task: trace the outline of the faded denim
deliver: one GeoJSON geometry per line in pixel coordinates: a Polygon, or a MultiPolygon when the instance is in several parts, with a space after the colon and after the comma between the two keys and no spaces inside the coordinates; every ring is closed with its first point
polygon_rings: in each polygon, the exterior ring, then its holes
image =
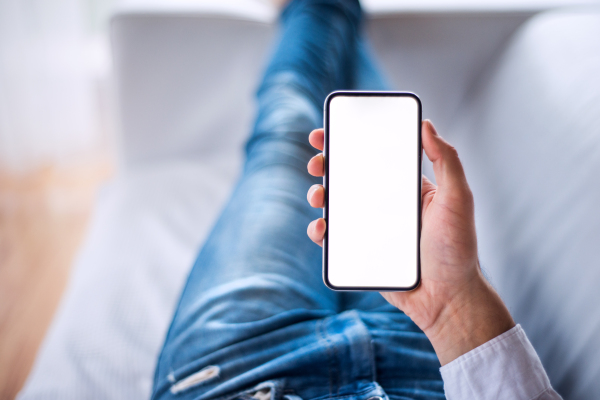
{"type": "Polygon", "coordinates": [[[306,235],[307,224],[323,214],[307,205],[306,194],[310,186],[321,181],[308,175],[305,164],[317,152],[308,144],[308,132],[322,126],[324,98],[334,89],[386,89],[385,81],[378,72],[360,35],[362,15],[358,2],[353,0],[293,0],[282,13],[280,37],[257,93],[258,108],[255,126],[246,146],[246,162],[239,183],[193,266],[174,316],[156,367],[153,399],[231,399],[306,400],[322,398],[342,398],[346,400],[429,399],[444,398],[439,362],[428,339],[408,317],[391,306],[378,293],[334,292],[324,286],[321,272],[322,252],[306,235]]]}

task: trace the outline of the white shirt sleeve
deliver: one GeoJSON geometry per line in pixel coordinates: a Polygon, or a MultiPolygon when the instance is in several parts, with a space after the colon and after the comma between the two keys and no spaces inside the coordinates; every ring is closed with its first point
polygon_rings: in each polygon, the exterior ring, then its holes
{"type": "Polygon", "coordinates": [[[444,366],[440,370],[443,380],[447,400],[485,399],[504,400],[560,400],[561,398],[552,388],[550,382],[538,356],[520,325],[519,325],[463,355],[444,366]]]}

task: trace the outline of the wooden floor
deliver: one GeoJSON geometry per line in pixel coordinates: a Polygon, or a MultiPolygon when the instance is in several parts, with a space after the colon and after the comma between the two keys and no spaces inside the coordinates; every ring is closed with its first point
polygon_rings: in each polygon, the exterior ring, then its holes
{"type": "Polygon", "coordinates": [[[36,352],[55,311],[68,278],[70,266],[83,237],[98,186],[111,175],[110,163],[101,160],[65,168],[46,168],[24,175],[15,175],[0,171],[0,400],[13,399],[23,384],[32,365],[36,352]]]}

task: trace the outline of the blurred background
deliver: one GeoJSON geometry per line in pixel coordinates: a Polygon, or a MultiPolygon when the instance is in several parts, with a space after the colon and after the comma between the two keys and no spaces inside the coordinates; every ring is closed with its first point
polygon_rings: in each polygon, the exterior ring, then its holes
{"type": "Polygon", "coordinates": [[[114,169],[114,121],[110,79],[111,67],[107,32],[109,15],[117,0],[0,0],[0,399],[12,398],[23,383],[64,288],[72,261],[86,227],[98,185],[110,176],[114,169]]]}
{"type": "MultiPolygon", "coordinates": [[[[188,214],[174,215],[174,209],[195,205],[196,197],[172,189],[173,175],[189,188],[203,173],[233,183],[239,163],[239,148],[253,115],[250,96],[272,37],[272,22],[277,12],[268,0],[174,0],[0,0],[0,400],[14,398],[26,379],[64,291],[73,265],[95,212],[95,226],[114,220],[114,226],[92,229],[79,264],[88,267],[97,259],[99,270],[114,264],[126,277],[125,266],[137,264],[141,270],[151,271],[157,286],[146,290],[157,292],[165,282],[159,275],[177,263],[177,278],[172,282],[150,347],[157,349],[183,279],[204,234],[184,235],[178,221],[186,219],[188,214]],[[126,225],[141,227],[131,237],[155,228],[142,225],[160,212],[163,223],[185,249],[172,264],[170,258],[145,255],[161,265],[155,271],[143,262],[132,261],[127,249],[108,246],[113,258],[106,262],[98,231],[109,237],[126,225]],[[190,145],[202,125],[205,132],[214,132],[213,119],[227,123],[224,92],[232,93],[243,86],[239,122],[225,128],[236,132],[226,144],[205,136],[196,148],[190,145]],[[189,61],[189,76],[200,65],[200,71],[220,71],[219,79],[173,90],[152,78],[177,74],[189,61]],[[197,45],[216,59],[232,61],[210,66],[211,60],[188,60],[175,53],[171,40],[176,37],[185,49],[187,31],[207,41],[197,45]],[[216,24],[197,15],[235,15],[241,21],[259,21],[258,26],[216,24]],[[128,205],[122,214],[107,212],[107,204],[133,187],[145,196],[123,195],[128,205]],[[145,205],[157,193],[170,192],[184,205],[166,199],[160,206],[145,205]],[[231,166],[215,171],[209,169],[226,160],[225,144],[236,148],[231,166]],[[196,169],[178,169],[190,155],[207,161],[196,169]],[[215,94],[210,102],[185,95],[187,89],[215,94]],[[127,218],[142,205],[149,208],[138,224],[127,218]],[[180,115],[168,108],[169,98],[178,99],[180,108],[188,110],[180,115]],[[236,47],[239,57],[231,59],[227,49],[236,47]],[[169,113],[169,124],[162,125],[162,112],[169,113]],[[100,195],[105,207],[94,212],[100,195]],[[158,159],[170,169],[157,170],[158,159]],[[244,68],[249,76],[236,81],[244,68]],[[175,146],[168,139],[177,130],[175,146]],[[260,42],[255,52],[251,40],[260,42]],[[194,15],[200,23],[185,17],[194,15]],[[110,38],[118,37],[116,47],[110,38]]],[[[514,34],[535,14],[562,7],[599,5],[599,1],[537,0],[364,0],[363,7],[377,19],[376,27],[368,32],[375,40],[375,48],[396,88],[417,91],[425,101],[425,117],[432,117],[443,131],[457,131],[466,125],[455,128],[457,117],[477,108],[463,100],[477,91],[477,83],[487,77],[484,66],[503,65],[497,61],[514,34]],[[400,44],[403,58],[393,48],[400,44]],[[422,75],[412,76],[414,69],[422,75]]],[[[230,189],[206,179],[196,191],[210,195],[200,222],[208,228],[230,189]]],[[[150,240],[130,246],[148,254],[158,249],[150,243],[171,243],[157,234],[150,240]]],[[[150,383],[147,374],[140,378],[140,393],[147,393],[150,383]]],[[[97,285],[99,292],[108,293],[112,283],[105,279],[106,286],[97,285]]],[[[544,91],[533,92],[534,99],[544,99],[544,91]]],[[[511,74],[507,81],[519,85],[519,79],[511,74]]],[[[62,321],[75,320],[65,310],[62,321]]],[[[115,365],[128,362],[112,357],[115,365]]],[[[155,350],[145,352],[151,361],[155,350]]],[[[140,300],[141,309],[149,302],[140,300]]],[[[505,288],[514,283],[506,279],[505,288]]],[[[466,118],[471,124],[481,121],[466,118]]]]}

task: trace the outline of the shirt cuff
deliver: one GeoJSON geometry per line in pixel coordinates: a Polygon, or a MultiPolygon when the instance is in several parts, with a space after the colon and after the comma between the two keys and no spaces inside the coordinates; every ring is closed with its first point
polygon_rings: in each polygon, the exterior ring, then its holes
{"type": "Polygon", "coordinates": [[[474,399],[525,399],[529,400],[544,397],[544,392],[553,392],[550,382],[537,354],[520,325],[515,327],[452,361],[440,369],[444,384],[445,393],[448,400],[474,399]]]}

